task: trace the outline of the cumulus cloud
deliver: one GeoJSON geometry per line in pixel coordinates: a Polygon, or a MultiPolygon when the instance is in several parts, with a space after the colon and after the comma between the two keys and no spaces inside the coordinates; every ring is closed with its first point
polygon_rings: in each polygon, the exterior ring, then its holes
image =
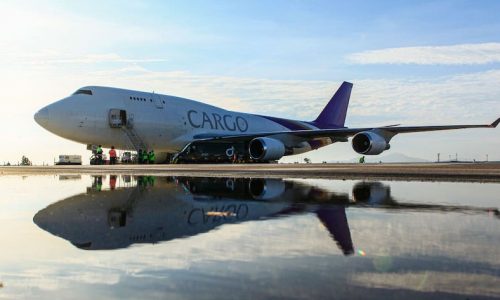
{"type": "MultiPolygon", "coordinates": [[[[466,118],[469,123],[493,119],[500,113],[500,103],[497,98],[500,93],[500,70],[487,71],[440,77],[432,80],[424,79],[368,79],[355,81],[348,114],[348,125],[385,125],[389,123],[420,124],[426,123],[461,122],[466,118]]],[[[143,68],[123,68],[112,71],[96,72],[89,76],[94,82],[106,82],[106,85],[148,90],[195,99],[229,109],[306,120],[314,119],[330,98],[341,82],[335,82],[315,80],[281,80],[235,77],[202,75],[185,72],[172,72],[150,71],[143,68]]]]}
{"type": "MultiPolygon", "coordinates": [[[[52,160],[53,148],[61,149],[63,143],[69,148],[61,150],[77,154],[88,155],[79,144],[70,144],[49,133],[32,136],[32,131],[41,129],[32,121],[33,112],[50,102],[66,96],[79,87],[89,85],[111,86],[185,97],[232,110],[304,120],[313,120],[321,110],[341,83],[340,81],[313,80],[284,80],[199,74],[185,71],[158,71],[148,69],[145,64],[129,62],[118,66],[75,72],[74,64],[53,62],[45,64],[34,64],[40,58],[34,58],[31,65],[28,59],[23,66],[8,68],[9,72],[0,72],[0,78],[9,89],[5,90],[4,99],[24,104],[24,111],[12,105],[3,106],[5,116],[0,124],[19,124],[16,131],[6,131],[5,138],[21,148],[30,148],[33,142],[52,143],[50,147],[31,155],[31,159],[39,162],[52,160]]],[[[389,124],[424,125],[475,123],[491,122],[500,115],[500,84],[500,70],[493,70],[419,79],[371,79],[355,80],[346,123],[349,127],[360,126],[380,126],[389,124]]],[[[487,142],[464,131],[464,143],[481,145],[482,153],[490,153],[490,159],[498,146],[498,138],[488,131],[490,137],[487,142]]],[[[397,144],[393,144],[398,151],[418,157],[431,158],[430,151],[406,141],[400,149],[397,144]]],[[[349,146],[335,145],[332,149],[337,159],[352,157],[352,150],[349,146]]],[[[315,161],[330,160],[326,155],[333,155],[326,150],[321,152],[307,153],[309,158],[318,153],[315,161]]],[[[4,152],[4,161],[19,159],[17,151],[4,152]]],[[[97,58],[118,60],[126,56],[121,53],[97,58]]],[[[477,149],[471,149],[468,154],[463,150],[458,151],[472,157],[477,157],[477,149]]],[[[429,138],[426,143],[440,144],[437,138],[429,138]]],[[[456,144],[450,153],[456,153],[456,144]]],[[[440,148],[441,153],[445,153],[446,149],[440,148]]]]}
{"type": "Polygon", "coordinates": [[[385,116],[389,120],[406,123],[426,124],[448,122],[478,122],[491,119],[491,121],[500,114],[500,102],[498,98],[500,87],[498,83],[500,79],[500,70],[491,70],[487,71],[441,77],[430,80],[425,79],[415,80],[398,79],[362,80],[358,81],[357,88],[353,89],[352,102],[350,113],[357,118],[377,116],[385,116]]]}
{"type": "Polygon", "coordinates": [[[494,63],[500,62],[500,43],[480,43],[476,44],[462,44],[447,46],[430,46],[412,47],[390,48],[375,50],[365,51],[351,54],[347,56],[349,61],[360,64],[408,64],[431,65],[472,65],[494,63]]]}

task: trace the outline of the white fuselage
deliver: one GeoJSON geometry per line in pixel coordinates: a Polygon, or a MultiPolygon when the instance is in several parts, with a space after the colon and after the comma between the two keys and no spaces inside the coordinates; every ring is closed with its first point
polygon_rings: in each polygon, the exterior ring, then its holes
{"type": "MultiPolygon", "coordinates": [[[[192,141],[198,136],[209,136],[256,133],[254,132],[288,131],[289,129],[269,119],[255,115],[230,111],[192,100],[172,96],[114,88],[92,86],[82,88],[78,91],[89,90],[93,94],[75,94],[49,105],[38,112],[35,116],[35,120],[44,128],[60,136],[76,142],[95,145],[99,144],[105,147],[114,146],[119,149],[135,150],[129,137],[123,129],[110,127],[110,109],[126,111],[127,123],[132,126],[135,132],[149,148],[159,152],[176,152],[192,141]]],[[[289,146],[294,149],[294,154],[311,150],[307,143],[294,144],[291,140],[289,146]]],[[[305,125],[315,129],[313,125],[305,125]]]]}
{"type": "MultiPolygon", "coordinates": [[[[291,204],[285,199],[280,199],[281,194],[277,194],[273,199],[259,200],[253,199],[236,199],[224,197],[212,197],[208,195],[194,195],[187,193],[185,189],[174,182],[169,182],[159,178],[155,185],[147,188],[136,187],[107,191],[93,191],[71,197],[53,204],[36,214],[34,221],[37,225],[58,236],[67,239],[76,245],[82,245],[90,242],[86,249],[113,249],[125,247],[135,243],[155,243],[159,241],[175,239],[204,233],[224,224],[237,223],[274,217],[278,216],[289,209],[291,204]],[[109,222],[117,212],[126,215],[126,222],[121,226],[109,222]]],[[[270,180],[283,185],[282,179],[270,180]]]]}

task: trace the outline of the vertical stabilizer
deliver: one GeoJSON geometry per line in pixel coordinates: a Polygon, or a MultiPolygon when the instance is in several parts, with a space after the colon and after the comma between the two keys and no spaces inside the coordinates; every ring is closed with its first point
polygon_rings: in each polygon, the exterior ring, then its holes
{"type": "Polygon", "coordinates": [[[339,247],[345,255],[350,255],[354,253],[354,248],[347,219],[345,212],[345,207],[341,206],[328,208],[322,207],[316,211],[317,216],[329,232],[331,236],[336,242],[339,247]]]}
{"type": "Polygon", "coordinates": [[[325,107],[321,113],[314,122],[321,128],[338,127],[344,127],[345,120],[351,92],[353,84],[348,82],[343,82],[339,89],[338,89],[329,102],[325,107]]]}

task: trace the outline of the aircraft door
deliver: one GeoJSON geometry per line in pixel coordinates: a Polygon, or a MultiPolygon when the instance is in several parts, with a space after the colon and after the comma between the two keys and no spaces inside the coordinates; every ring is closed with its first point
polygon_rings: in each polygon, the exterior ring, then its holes
{"type": "Polygon", "coordinates": [[[127,124],[127,112],[124,110],[120,110],[120,119],[122,126],[127,124]]]}
{"type": "Polygon", "coordinates": [[[163,97],[157,94],[153,93],[153,95],[152,96],[155,103],[156,108],[161,109],[163,109],[164,105],[164,100],[162,99],[163,97]]]}
{"type": "Polygon", "coordinates": [[[108,116],[110,127],[115,128],[119,128],[126,125],[127,123],[127,114],[125,110],[115,109],[110,109],[109,112],[108,116]]]}

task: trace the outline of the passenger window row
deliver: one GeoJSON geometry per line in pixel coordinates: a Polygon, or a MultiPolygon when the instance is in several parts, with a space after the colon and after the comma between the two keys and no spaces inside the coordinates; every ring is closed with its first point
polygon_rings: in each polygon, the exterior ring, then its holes
{"type": "MultiPolygon", "coordinates": [[[[137,241],[146,240],[147,238],[147,236],[145,235],[135,235],[137,236],[133,236],[129,237],[129,240],[132,241],[137,241]]],[[[151,235],[150,233],[150,237],[152,237],[151,235]]]]}
{"type": "MultiPolygon", "coordinates": [[[[129,99],[132,100],[141,101],[146,102],[147,100],[146,98],[136,97],[134,97],[130,96],[129,99]]],[[[162,103],[165,104],[165,102],[166,101],[162,100],[162,103]]],[[[152,101],[154,100],[150,99],[149,98],[150,102],[154,102],[152,101]]]]}
{"type": "MultiPolygon", "coordinates": [[[[130,100],[134,100],[146,102],[147,100],[146,98],[134,97],[131,96],[130,98],[129,96],[130,100]]],[[[148,99],[150,100],[151,103],[152,101],[152,99],[148,99]]]]}

